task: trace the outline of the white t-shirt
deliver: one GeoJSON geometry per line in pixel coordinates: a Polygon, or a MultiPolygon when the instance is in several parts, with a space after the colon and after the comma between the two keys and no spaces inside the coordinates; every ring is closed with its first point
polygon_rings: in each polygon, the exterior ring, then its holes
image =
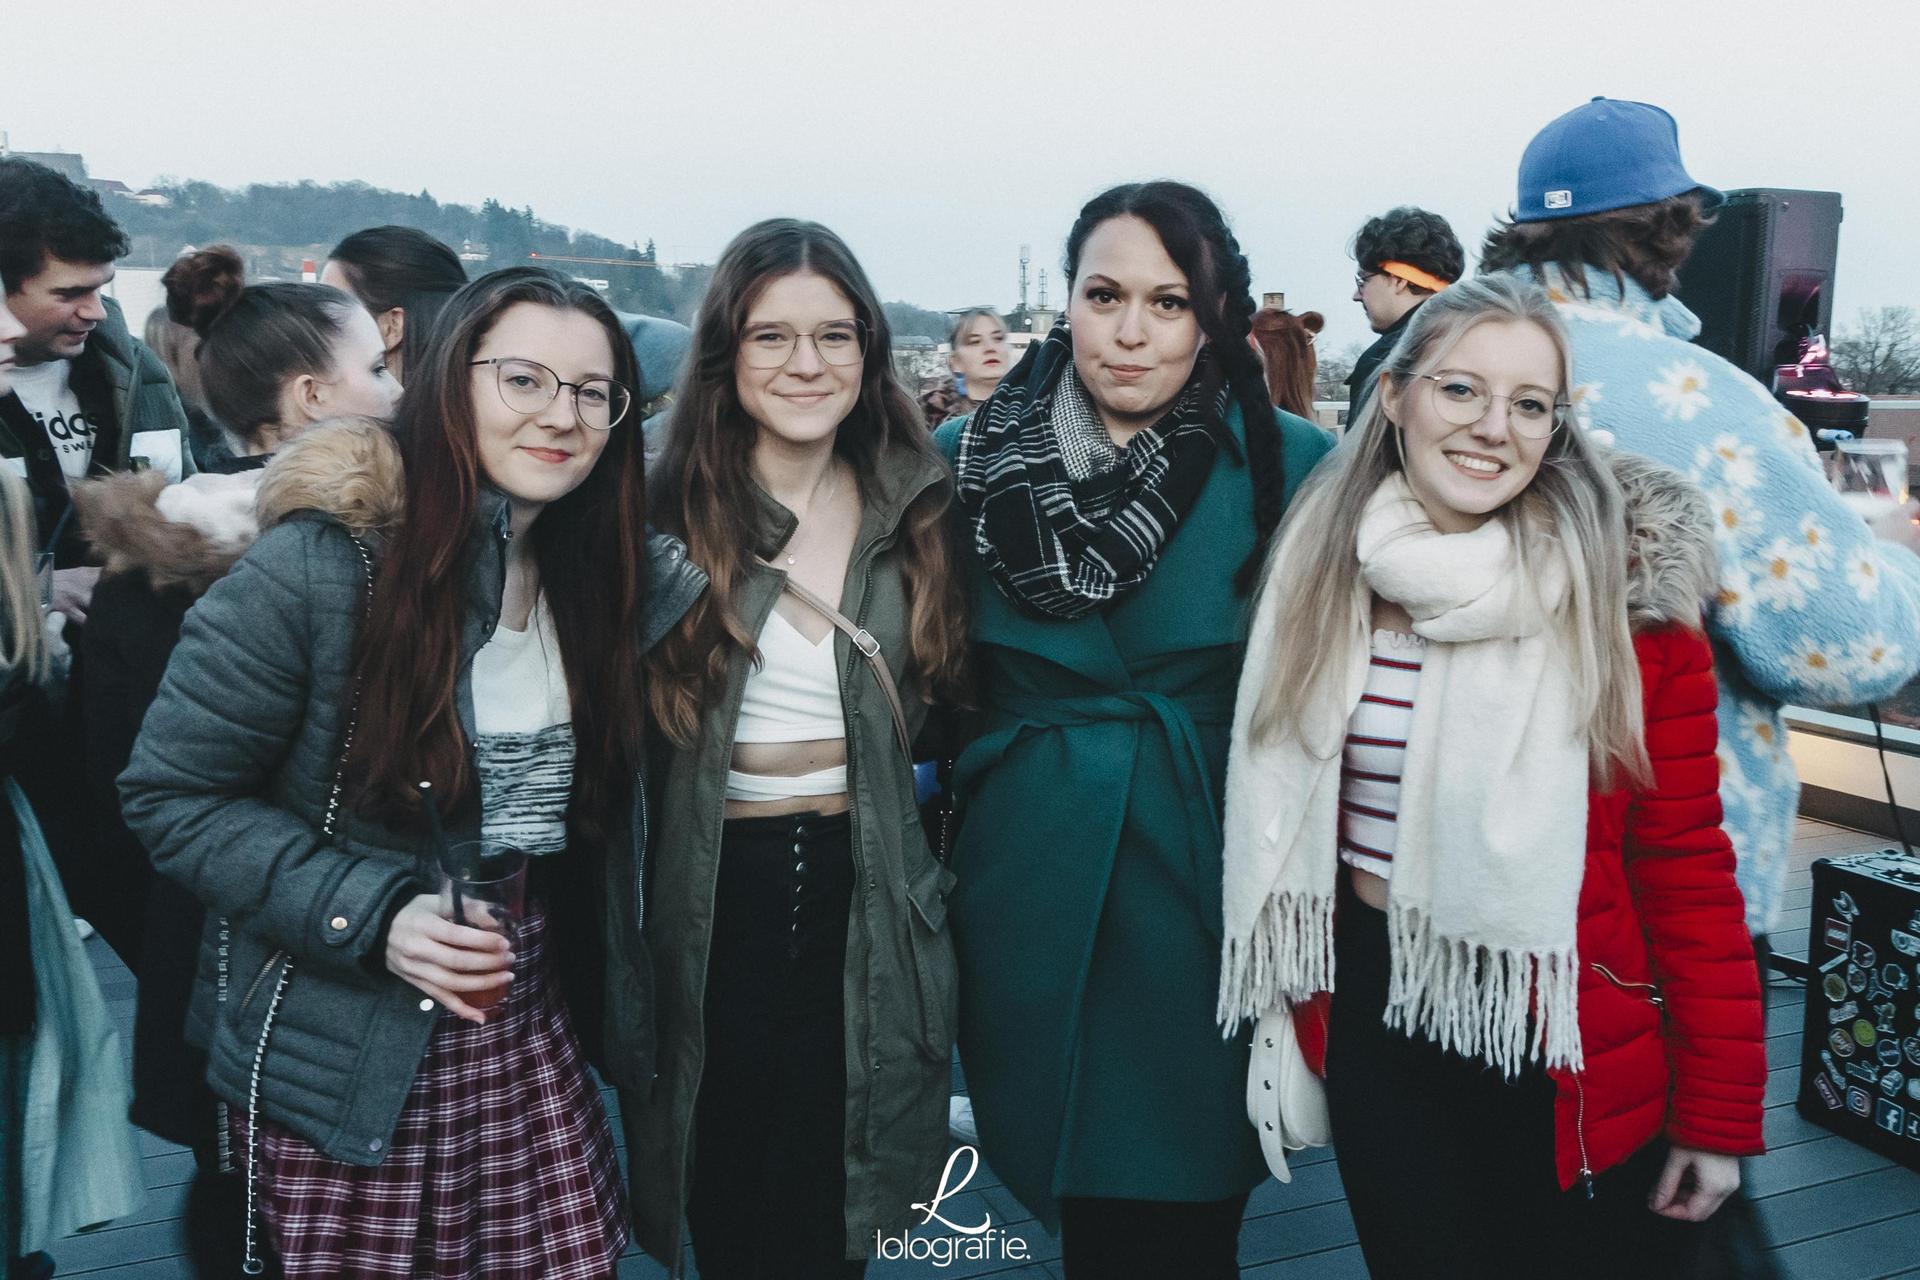
{"type": "Polygon", "coordinates": [[[12,377],[12,386],[28,412],[43,428],[69,481],[84,478],[90,469],[94,440],[94,425],[86,416],[71,386],[71,361],[54,358],[36,366],[15,368],[12,377]]]}
{"type": "Polygon", "coordinates": [[[525,632],[500,626],[475,656],[470,677],[475,719],[475,754],[482,799],[482,834],[533,854],[558,853],[566,847],[565,821],[573,777],[575,748],[566,675],[552,618],[542,595],[525,632]]]}

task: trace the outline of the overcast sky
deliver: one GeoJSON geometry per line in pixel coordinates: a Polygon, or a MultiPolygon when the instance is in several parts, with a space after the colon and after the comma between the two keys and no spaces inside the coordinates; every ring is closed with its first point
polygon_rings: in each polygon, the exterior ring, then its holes
{"type": "Polygon", "coordinates": [[[1253,264],[1256,286],[1325,313],[1334,349],[1364,335],[1344,245],[1366,216],[1402,202],[1443,212],[1471,251],[1493,217],[1510,209],[1517,157],[1539,126],[1597,93],[1656,102],[1677,116],[1687,167],[1710,185],[1827,188],[1845,194],[1836,312],[1920,300],[1920,18],[1911,0],[1843,0],[1830,4],[1479,0],[1466,3],[1217,3],[1207,0],[931,4],[859,0],[462,2],[341,0],[297,7],[272,0],[91,1],[0,6],[0,124],[18,150],[81,150],[94,174],[139,186],[162,174],[220,183],[354,179],[466,203],[493,196],[548,220],[659,246],[670,261],[708,261],[751,220],[782,213],[820,219],[847,237],[885,297],[937,308],[1015,303],[1018,246],[1029,242],[1059,302],[1061,242],[1081,202],[1111,182],[1168,175],[1201,184],[1223,203],[1253,264]]]}

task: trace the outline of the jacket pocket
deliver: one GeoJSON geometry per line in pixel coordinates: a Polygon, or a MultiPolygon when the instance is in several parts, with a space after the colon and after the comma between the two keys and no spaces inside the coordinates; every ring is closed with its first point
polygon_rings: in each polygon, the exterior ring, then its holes
{"type": "Polygon", "coordinates": [[[1621,978],[1605,965],[1591,960],[1588,967],[1623,994],[1645,1002],[1656,1009],[1664,1009],[1664,1000],[1657,985],[1651,982],[1640,982],[1621,978]]]}
{"type": "Polygon", "coordinates": [[[931,860],[906,886],[912,917],[909,927],[920,1007],[920,1050],[930,1060],[943,1063],[950,1059],[956,1032],[958,1011],[957,965],[950,935],[947,930],[947,894],[957,879],[951,871],[931,860]]]}

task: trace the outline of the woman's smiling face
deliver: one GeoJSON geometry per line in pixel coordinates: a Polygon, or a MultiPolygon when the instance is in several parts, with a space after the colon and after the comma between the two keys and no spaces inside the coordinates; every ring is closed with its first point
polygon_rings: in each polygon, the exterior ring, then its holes
{"type": "Polygon", "coordinates": [[[735,358],[736,391],[742,407],[761,429],[788,444],[807,444],[831,438],[859,400],[865,360],[835,363],[854,352],[839,350],[846,345],[844,333],[858,321],[854,303],[831,279],[804,269],[775,278],[762,285],[748,310],[735,358]],[[759,367],[756,343],[773,350],[790,338],[791,354],[778,367],[759,367]]]}
{"type": "Polygon", "coordinates": [[[1564,397],[1561,353],[1549,333],[1528,321],[1487,320],[1473,326],[1427,376],[1416,376],[1397,389],[1390,380],[1381,385],[1389,418],[1397,427],[1407,480],[1437,529],[1450,533],[1470,531],[1525,491],[1538,472],[1551,439],[1536,416],[1544,409],[1551,421],[1555,403],[1564,397]],[[1442,412],[1442,397],[1460,398],[1475,379],[1491,397],[1479,421],[1459,426],[1442,412]]]}

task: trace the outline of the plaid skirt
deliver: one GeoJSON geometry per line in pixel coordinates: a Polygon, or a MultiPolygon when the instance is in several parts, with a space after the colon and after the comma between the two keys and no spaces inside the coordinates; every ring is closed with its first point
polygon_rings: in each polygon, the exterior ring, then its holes
{"type": "MultiPolygon", "coordinates": [[[[369,1168],[334,1161],[285,1128],[264,1120],[259,1124],[260,1202],[273,1245],[287,1277],[596,1278],[613,1276],[628,1239],[625,1207],[607,1116],[585,1067],[571,1021],[546,959],[544,915],[531,908],[516,937],[516,979],[483,1026],[442,1012],[382,1163],[369,1168]]],[[[235,1151],[245,1151],[246,1117],[235,1108],[235,1151]]]]}

